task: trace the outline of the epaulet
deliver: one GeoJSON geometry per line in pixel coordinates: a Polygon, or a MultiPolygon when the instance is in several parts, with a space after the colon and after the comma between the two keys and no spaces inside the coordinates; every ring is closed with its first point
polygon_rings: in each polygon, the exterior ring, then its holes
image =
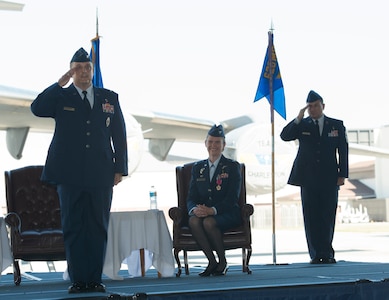
{"type": "Polygon", "coordinates": [[[196,161],[193,166],[201,165],[207,162],[207,160],[199,160],[201,161],[196,161]]]}
{"type": "Polygon", "coordinates": [[[329,117],[326,116],[325,118],[329,121],[336,122],[342,122],[343,124],[343,121],[342,120],[329,117]]]}
{"type": "Polygon", "coordinates": [[[226,160],[231,163],[237,163],[237,161],[230,158],[227,158],[226,156],[226,160]]]}
{"type": "Polygon", "coordinates": [[[107,93],[118,94],[114,91],[106,88],[100,87],[96,87],[94,88],[99,89],[107,93]]]}

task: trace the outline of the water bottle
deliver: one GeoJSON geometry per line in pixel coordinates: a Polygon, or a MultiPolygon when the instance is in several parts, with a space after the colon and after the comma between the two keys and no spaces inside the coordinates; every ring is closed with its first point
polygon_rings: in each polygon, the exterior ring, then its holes
{"type": "Polygon", "coordinates": [[[157,209],[157,192],[154,186],[151,186],[149,194],[150,196],[150,209],[157,209]]]}

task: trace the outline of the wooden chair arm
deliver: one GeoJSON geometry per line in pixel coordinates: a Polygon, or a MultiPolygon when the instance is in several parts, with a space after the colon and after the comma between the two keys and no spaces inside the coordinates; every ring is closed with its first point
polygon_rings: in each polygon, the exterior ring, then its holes
{"type": "Polygon", "coordinates": [[[177,225],[181,223],[183,215],[183,212],[181,208],[177,207],[173,207],[169,209],[169,217],[173,220],[173,224],[177,224],[177,225]]]}
{"type": "Polygon", "coordinates": [[[250,217],[254,212],[254,210],[253,205],[249,204],[248,205],[247,203],[243,205],[241,211],[243,221],[244,220],[248,220],[250,217]]]}
{"type": "Polygon", "coordinates": [[[10,226],[16,228],[20,231],[21,222],[20,218],[18,214],[14,212],[9,212],[5,217],[5,222],[10,226]]]}
{"type": "Polygon", "coordinates": [[[11,232],[17,235],[20,235],[21,229],[21,222],[20,218],[18,214],[14,212],[9,212],[5,217],[5,221],[7,225],[11,227],[11,232]]]}

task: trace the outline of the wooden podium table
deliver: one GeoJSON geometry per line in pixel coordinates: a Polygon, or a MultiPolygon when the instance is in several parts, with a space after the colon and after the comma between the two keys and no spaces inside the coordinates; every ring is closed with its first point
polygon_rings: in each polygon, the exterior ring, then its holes
{"type": "Polygon", "coordinates": [[[133,251],[140,252],[140,257],[141,261],[140,266],[140,274],[145,275],[144,248],[152,255],[151,263],[158,272],[160,276],[165,277],[174,276],[174,260],[172,252],[172,240],[168,229],[163,211],[157,210],[149,210],[147,211],[115,212],[111,212],[108,233],[107,250],[103,269],[103,273],[110,278],[116,280],[121,280],[124,278],[118,275],[122,262],[133,254],[133,251]]]}

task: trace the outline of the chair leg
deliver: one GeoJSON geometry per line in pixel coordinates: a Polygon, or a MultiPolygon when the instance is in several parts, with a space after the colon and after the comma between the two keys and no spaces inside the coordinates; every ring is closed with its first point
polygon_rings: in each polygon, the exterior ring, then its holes
{"type": "Polygon", "coordinates": [[[53,261],[47,261],[47,263],[46,261],[49,272],[56,272],[56,270],[55,265],[53,261]]]}
{"type": "Polygon", "coordinates": [[[242,251],[242,272],[246,272],[247,268],[247,257],[246,250],[243,246],[242,251]]]}
{"type": "Polygon", "coordinates": [[[20,285],[21,281],[21,274],[18,260],[14,259],[13,262],[13,268],[14,282],[16,286],[20,285]]]}
{"type": "Polygon", "coordinates": [[[186,250],[182,250],[184,251],[184,258],[185,270],[185,274],[188,275],[189,275],[189,266],[188,261],[187,252],[186,250]]]}
{"type": "Polygon", "coordinates": [[[249,248],[242,248],[242,272],[247,272],[247,274],[252,274],[252,272],[249,267],[249,261],[251,257],[252,251],[251,245],[249,248]]]}
{"type": "Polygon", "coordinates": [[[181,263],[179,257],[179,255],[180,249],[174,248],[174,255],[177,265],[177,270],[176,277],[180,277],[182,271],[181,268],[181,263]]]}

